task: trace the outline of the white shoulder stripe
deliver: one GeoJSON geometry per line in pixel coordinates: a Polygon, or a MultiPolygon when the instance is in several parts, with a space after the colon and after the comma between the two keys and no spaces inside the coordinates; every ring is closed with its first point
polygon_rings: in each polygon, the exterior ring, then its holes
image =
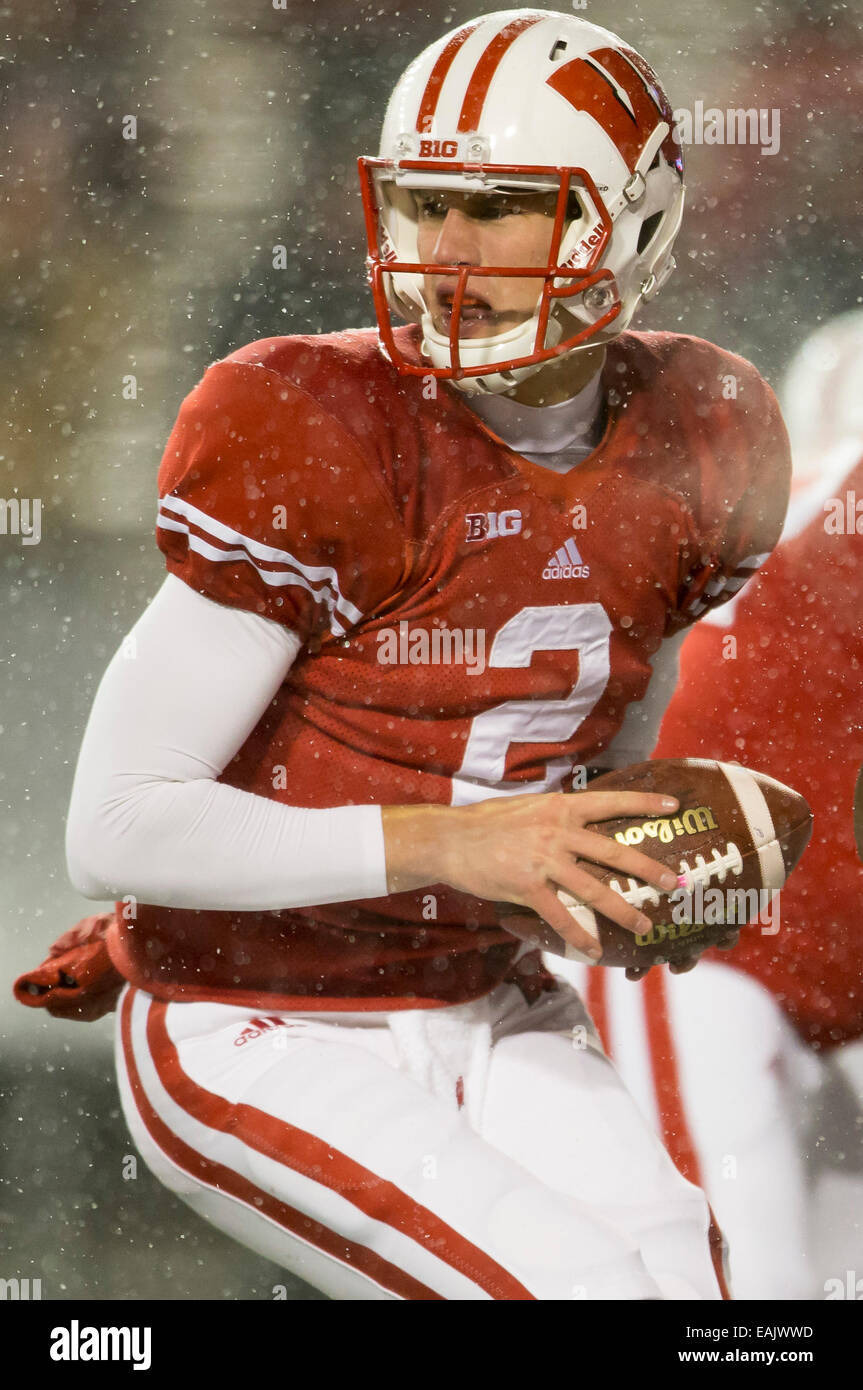
{"type": "Polygon", "coordinates": [[[362,612],[342,594],[336,570],[331,566],[309,566],[290,553],[252,539],[218,521],[184,500],[170,496],[160,499],[158,521],[159,527],[184,534],[189,538],[190,548],[214,561],[244,561],[252,566],[264,582],[273,587],[293,585],[306,589],[317,601],[326,603],[331,613],[331,629],[338,635],[343,635],[345,629],[335,618],[336,612],[353,625],[363,618],[362,612]],[[216,545],[209,545],[189,531],[189,521],[214,540],[234,548],[227,550],[216,545]],[[255,563],[255,559],[289,567],[292,573],[264,569],[255,563]]]}
{"type": "Polygon", "coordinates": [[[325,588],[319,593],[299,575],[285,571],[274,572],[260,569],[252,563],[244,549],[225,550],[215,547],[189,531],[186,525],[161,518],[159,524],[162,529],[180,532],[187,536],[189,548],[208,559],[216,561],[240,561],[251,564],[263,581],[272,587],[300,587],[309,592],[316,601],[324,604],[330,610],[330,628],[335,636],[344,636],[345,629],[334,614],[336,600],[331,591],[325,588]]]}
{"type": "Polygon", "coordinates": [[[160,510],[167,509],[184,517],[216,539],[235,544],[240,544],[258,559],[287,564],[296,569],[312,582],[326,581],[331,584],[340,601],[340,606],[346,615],[356,621],[362,618],[362,613],[341,595],[337,573],[332,566],[310,566],[301,562],[289,552],[272,547],[247,537],[182,499],[169,495],[160,499],[160,510]]]}

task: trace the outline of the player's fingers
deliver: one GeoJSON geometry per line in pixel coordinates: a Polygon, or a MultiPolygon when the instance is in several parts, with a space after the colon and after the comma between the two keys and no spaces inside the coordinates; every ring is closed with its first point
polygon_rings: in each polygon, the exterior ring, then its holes
{"type": "Polygon", "coordinates": [[[571,862],[561,864],[552,871],[553,880],[576,900],[576,906],[584,906],[595,913],[599,913],[636,934],[643,934],[651,930],[652,924],[649,918],[638,909],[630,904],[619,894],[571,862]]]}
{"type": "Polygon", "coordinates": [[[593,960],[599,960],[603,954],[597,940],[586,928],[579,924],[577,917],[570,912],[551,887],[538,890],[528,905],[565,941],[579,951],[590,956],[593,960]]]}
{"type": "Polygon", "coordinates": [[[678,888],[678,876],[665,865],[638,850],[590,830],[576,830],[567,841],[567,848],[579,857],[617,869],[623,875],[649,883],[667,894],[678,888]]]}
{"type": "Polygon", "coordinates": [[[586,791],[569,794],[566,798],[567,808],[573,823],[591,823],[625,817],[639,817],[662,816],[679,809],[679,800],[662,794],[619,791],[586,791]]]}

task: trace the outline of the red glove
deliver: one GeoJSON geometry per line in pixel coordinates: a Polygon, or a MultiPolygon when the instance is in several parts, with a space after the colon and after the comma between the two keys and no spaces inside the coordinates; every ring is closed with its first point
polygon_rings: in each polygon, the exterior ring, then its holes
{"type": "Polygon", "coordinates": [[[19,977],[12,988],[16,999],[25,1006],[46,1008],[53,1017],[93,1021],[115,1010],[118,997],[125,981],[111,962],[104,938],[107,929],[114,919],[114,912],[109,912],[84,918],[51,946],[48,957],[41,965],[19,977]]]}

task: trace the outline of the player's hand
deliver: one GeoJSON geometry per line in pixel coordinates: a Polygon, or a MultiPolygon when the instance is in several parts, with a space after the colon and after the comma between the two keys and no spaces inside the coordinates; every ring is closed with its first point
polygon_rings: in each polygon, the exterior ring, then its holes
{"type": "Polygon", "coordinates": [[[648,931],[652,924],[646,916],[579,866],[579,860],[597,863],[670,894],[679,885],[675,873],[647,855],[588,829],[589,824],[609,819],[666,815],[680,806],[676,799],[658,794],[609,791],[568,794],[554,793],[492,798],[466,807],[383,807],[388,892],[399,892],[441,881],[463,892],[492,901],[513,903],[531,909],[570,945],[596,959],[602,955],[594,940],[573,918],[556,894],[558,886],[589,907],[636,934],[648,931]]]}
{"type": "MultiPolygon", "coordinates": [[[[669,972],[676,975],[687,973],[696,967],[704,951],[696,951],[693,955],[675,963],[669,963],[669,972]]],[[[738,944],[740,932],[739,928],[713,943],[712,947],[723,950],[733,949],[738,944]]],[[[652,967],[628,967],[625,971],[625,978],[635,983],[644,978],[652,967]]]]}

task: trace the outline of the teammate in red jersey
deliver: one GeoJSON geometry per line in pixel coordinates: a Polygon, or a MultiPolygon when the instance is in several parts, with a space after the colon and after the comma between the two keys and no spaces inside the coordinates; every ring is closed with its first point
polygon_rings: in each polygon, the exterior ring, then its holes
{"type": "MultiPolygon", "coordinates": [[[[729,757],[779,778],[792,779],[803,788],[815,815],[813,839],[800,866],[782,891],[781,929],[775,934],[748,927],[727,963],[754,976],[772,991],[804,1039],[823,1050],[863,1036],[863,936],[858,927],[863,871],[855,846],[853,816],[855,786],[863,758],[863,647],[860,630],[863,541],[855,529],[857,499],[863,499],[863,460],[848,471],[849,439],[823,460],[823,475],[797,498],[798,530],[785,538],[755,588],[735,610],[727,625],[704,624],[684,650],[680,694],[670,707],[657,751],[659,757],[685,746],[693,756],[729,757]],[[709,669],[721,671],[722,679],[704,680],[709,669]]],[[[855,446],[863,451],[863,435],[855,446]]]]}
{"type": "Polygon", "coordinates": [[[634,312],[666,279],[683,206],[682,164],[666,95],[648,64],[612,34],[572,17],[522,9],[483,17],[442,38],[411,65],[390,100],[379,159],[360,161],[378,330],[262,340],[213,365],[184,403],[161,464],[158,538],[170,575],[104,677],[83,743],[68,822],[69,871],[87,897],[122,897],[107,943],[126,987],[119,1006],[118,1071],[127,1121],[152,1170],[202,1214],[337,1298],[717,1298],[725,1288],[704,1196],[678,1174],[609,1067],[580,1000],[499,924],[496,902],[528,904],[579,950],[592,946],[555,894],[558,885],[638,932],[642,918],[578,867],[588,859],[672,888],[657,863],[586,828],[611,814],[658,812],[660,798],[580,792],[584,770],[645,757],[673,679],[675,640],[696,618],[742,586],[776,543],[788,495],[788,441],[773,395],[750,363],[690,336],[628,331],[634,312]]]}

